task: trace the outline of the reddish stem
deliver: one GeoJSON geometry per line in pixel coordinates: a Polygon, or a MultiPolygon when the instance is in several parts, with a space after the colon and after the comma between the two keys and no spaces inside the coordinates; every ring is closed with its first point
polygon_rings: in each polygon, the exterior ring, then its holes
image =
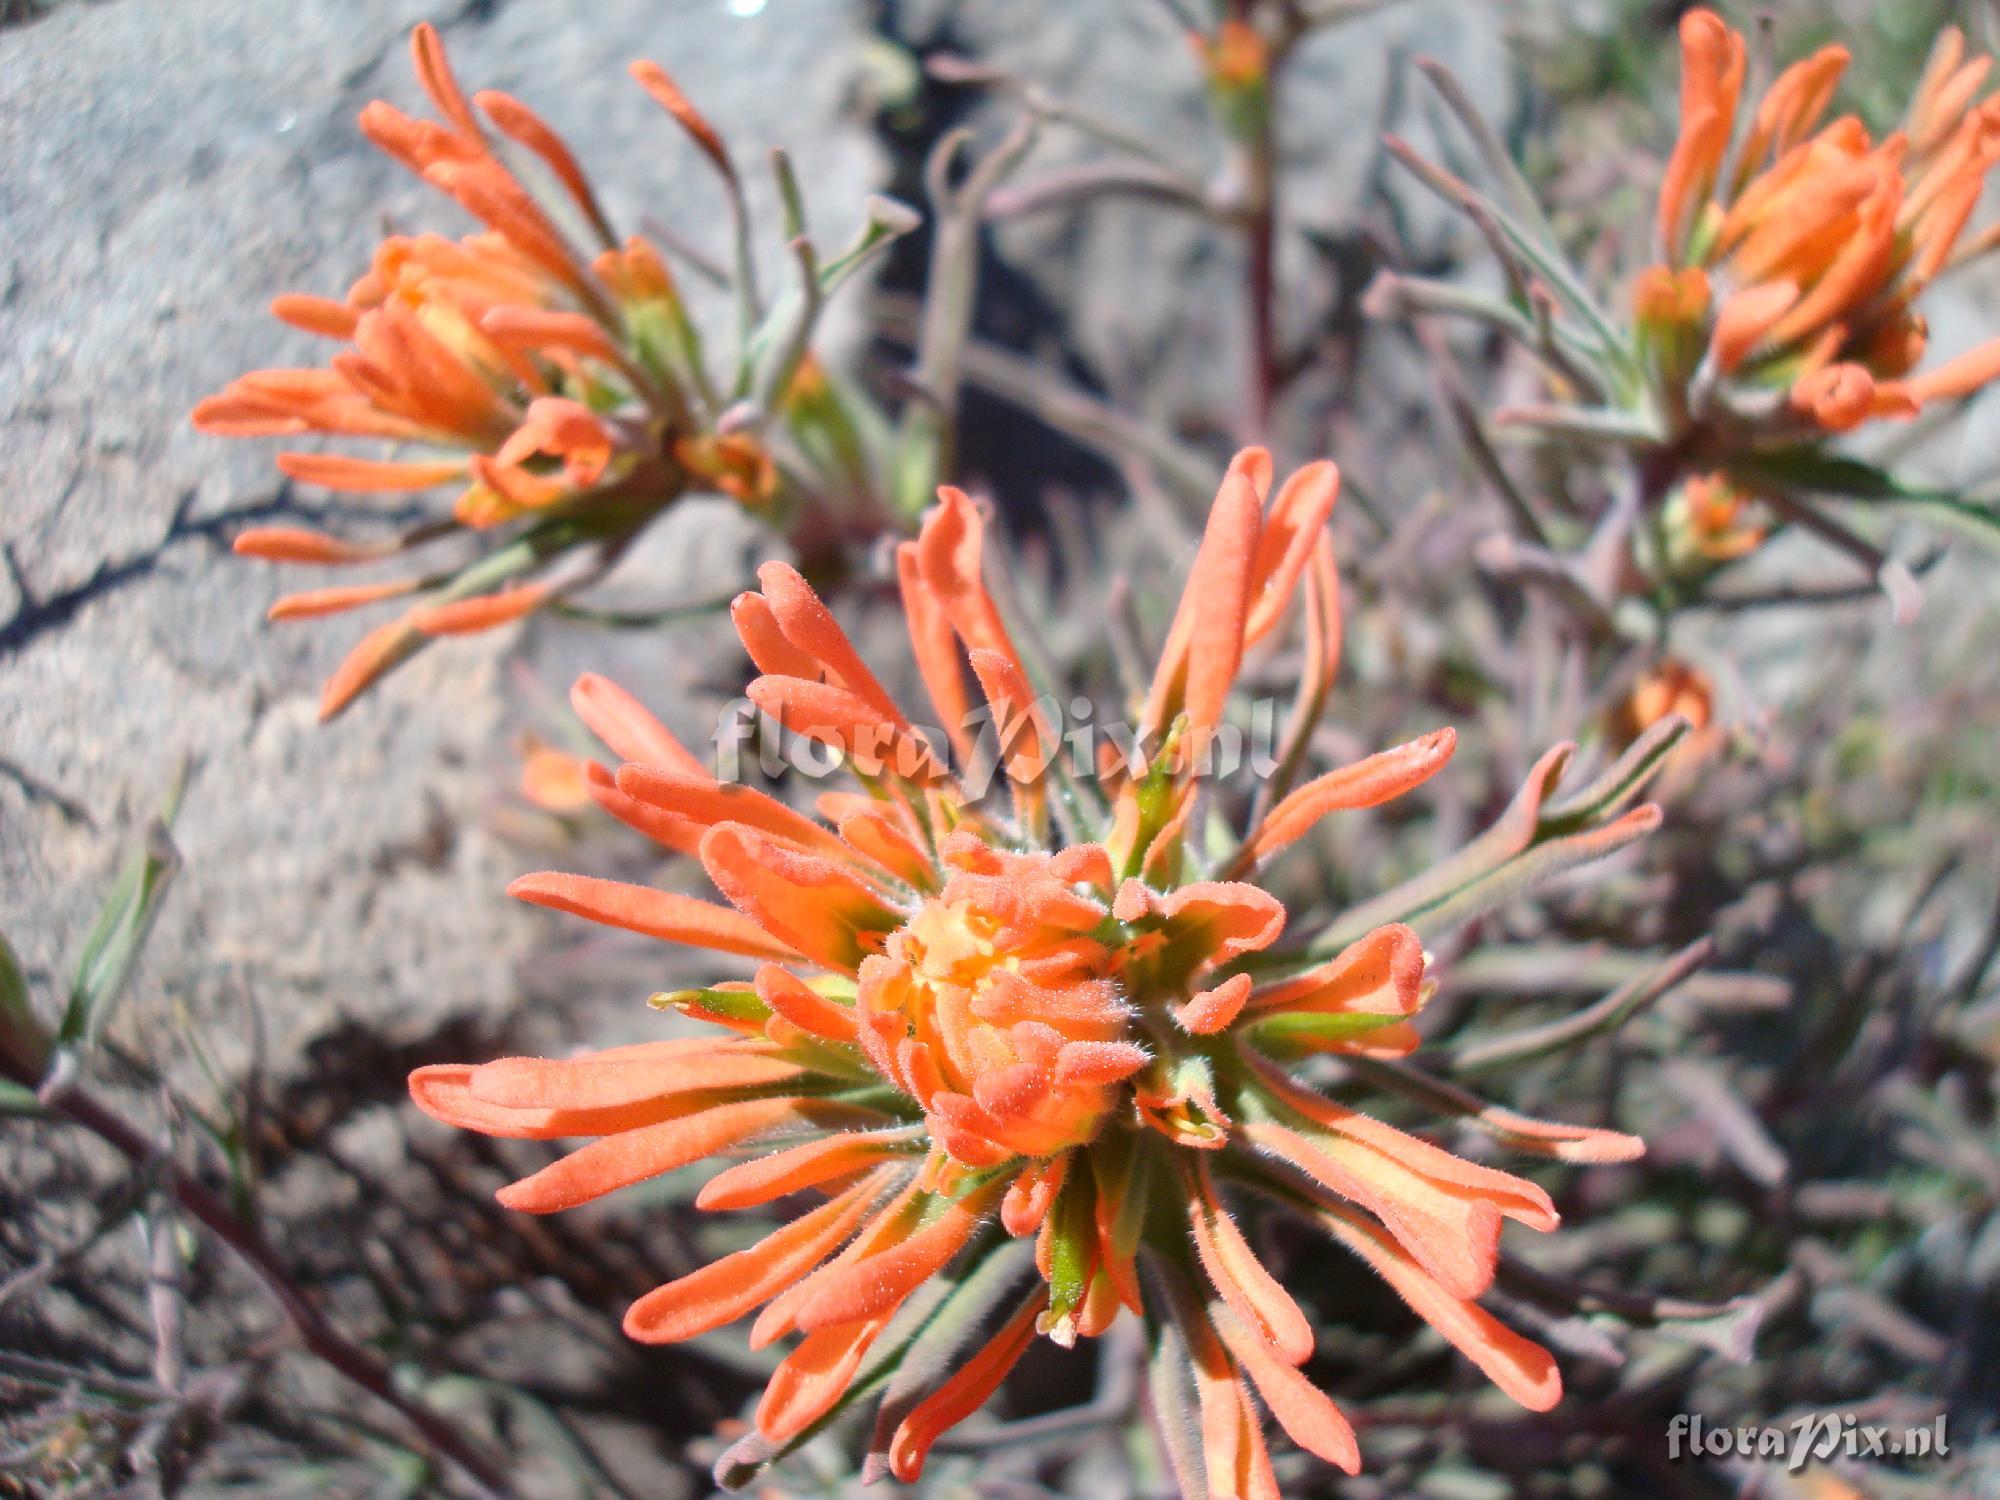
{"type": "MultiPolygon", "coordinates": [[[[236,1214],[218,1194],[176,1164],[167,1163],[162,1178],[179,1205],[233,1251],[273,1297],[309,1352],[400,1414],[436,1454],[460,1467],[485,1495],[509,1498],[515,1493],[502,1470],[443,1417],[417,1399],[398,1390],[391,1372],[378,1358],[343,1336],[293,1281],[263,1233],[236,1214]]],[[[42,1096],[42,1105],[53,1115],[85,1129],[115,1149],[136,1168],[149,1167],[160,1152],[140,1132],[106,1106],[73,1085],[60,1084],[42,1096]]],[[[0,1053],[0,1069],[28,1088],[37,1086],[33,1071],[17,1067],[17,1060],[0,1053]]]]}

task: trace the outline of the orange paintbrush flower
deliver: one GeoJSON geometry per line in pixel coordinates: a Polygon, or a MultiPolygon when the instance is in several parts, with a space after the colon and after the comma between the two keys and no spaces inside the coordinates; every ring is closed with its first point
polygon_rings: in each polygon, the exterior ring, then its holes
{"type": "MultiPolygon", "coordinates": [[[[1512,1397],[1540,1411],[1561,1394],[1553,1359],[1476,1306],[1493,1277],[1503,1219],[1546,1231],[1558,1221],[1544,1189],[1373,1119],[1294,1078],[1286,1062],[1323,1053],[1363,1064],[1408,1053],[1430,987],[1418,933],[1391,921],[1343,942],[1281,948],[1289,913],[1257,875],[1330,812],[1376,806],[1421,785],[1450,759],[1454,735],[1443,729],[1297,787],[1215,853],[1201,746],[1220,726],[1240,661],[1307,594],[1312,713],[1330,672],[1338,620],[1327,518],[1339,484],[1332,464],[1312,464],[1272,495],[1268,456],[1241,454],[1218,496],[1144,707],[1145,759],[1102,778],[1065,775],[1048,709],[985,581],[982,513],[951,489],[897,558],[914,655],[938,714],[960,732],[979,693],[999,730],[1006,806],[977,799],[899,707],[801,576],[773,562],[733,614],[758,676],[749,697],[791,731],[847,747],[863,789],[822,795],[814,819],[752,788],[721,783],[627,694],[596,676],[577,683],[575,710],[623,765],[586,767],[588,795],[665,846],[696,853],[727,905],[574,874],[529,875],[516,896],[631,931],[754,960],[753,977],[658,998],[721,1032],[582,1056],[424,1068],[411,1077],[416,1102],[441,1121],[495,1135],[595,1139],[500,1194],[514,1209],[557,1211],[710,1156],[742,1152],[700,1189],[701,1208],[740,1209],[811,1191],[821,1201],[759,1243],[649,1293],[630,1308],[625,1329],[645,1342],[687,1339],[751,1312],[753,1347],[798,1334],[721,1473],[740,1482],[857,1395],[886,1385],[869,1470],[914,1481],[940,1433],[984,1403],[1038,1332],[1066,1346],[1130,1311],[1178,1349],[1195,1421],[1185,1487],[1216,1496],[1278,1496],[1252,1393],[1298,1444],[1351,1473],[1360,1463],[1353,1429],[1299,1370],[1315,1353],[1308,1317],[1262,1263],[1231,1209],[1254,1195],[1303,1216],[1345,1243],[1512,1397]]],[[[1425,1091],[1512,1148],[1572,1162],[1622,1161],[1641,1151],[1635,1138],[1515,1116],[1429,1079],[1425,1091]]],[[[1509,820],[1530,828],[1561,755],[1546,760],[1509,820]]],[[[1641,808],[1588,837],[1607,848],[1657,819],[1641,808]]]]}
{"type": "Polygon", "coordinates": [[[1686,754],[1701,747],[1714,717],[1714,686],[1707,673],[1677,657],[1666,657],[1643,671],[1617,707],[1612,730],[1623,742],[1631,742],[1671,714],[1687,720],[1693,733],[1690,740],[1675,753],[1683,760],[1699,757],[1686,754]]]}
{"type": "Polygon", "coordinates": [[[2000,98],[1979,99],[1991,60],[1966,58],[1964,37],[1954,28],[1941,35],[1901,129],[1877,141],[1853,115],[1827,116],[1850,54],[1833,44],[1780,73],[1752,109],[1744,98],[1746,42],[1710,10],[1693,10],[1682,19],[1681,133],[1661,184],[1656,227],[1662,261],[1642,274],[1634,295],[1656,385],[1674,411],[1712,404],[1765,441],[1789,441],[1853,428],[1874,417],[1911,417],[1929,401],[1968,394],[2000,376],[2000,340],[1920,373],[1929,333],[1918,300],[1940,273],[1993,241],[1989,234],[1967,239],[1964,232],[2000,150],[2000,98]]]}
{"type": "Polygon", "coordinates": [[[1665,568],[1672,576],[1696,579],[1757,550],[1770,531],[1764,507],[1744,488],[1719,473],[1691,477],[1670,496],[1661,515],[1660,535],[1665,568]]]}
{"type": "MultiPolygon", "coordinates": [[[[359,116],[369,141],[477,219],[482,229],[457,239],[435,234],[389,236],[343,299],[285,294],[271,304],[281,321],[341,345],[322,368],[255,370],[195,407],[194,426],[219,436],[368,438],[390,447],[384,457],[287,450],[276,461],[288,479],[336,491],[375,493],[457,487],[450,515],[378,544],[358,544],[295,526],[256,527],[236,537],[236,551],[271,562],[320,566],[373,563],[454,534],[506,532],[469,565],[388,586],[313,591],[279,600],[272,618],[317,616],[415,591],[427,599],[362,640],[327,685],[321,709],[328,717],[434,635],[492,627],[559,599],[599,577],[643,527],[686,491],[716,491],[769,515],[788,491],[754,398],[759,380],[781,393],[806,352],[810,321],[753,329],[733,380],[714,383],[703,367],[700,343],[662,256],[642,237],[618,239],[568,146],[531,109],[503,92],[465,94],[450,70],[437,31],[426,23],[413,34],[414,67],[438,119],[416,119],[379,100],[359,116]],[[770,368],[751,368],[751,353],[779,345],[770,368]],[[545,203],[514,164],[555,189],[545,203]]],[[[717,168],[735,205],[742,191],[720,138],[657,66],[642,62],[633,72],[717,168]]],[[[907,224],[876,203],[864,241],[836,265],[842,276],[907,224]]],[[[742,290],[746,318],[759,311],[753,293],[742,290]]]]}

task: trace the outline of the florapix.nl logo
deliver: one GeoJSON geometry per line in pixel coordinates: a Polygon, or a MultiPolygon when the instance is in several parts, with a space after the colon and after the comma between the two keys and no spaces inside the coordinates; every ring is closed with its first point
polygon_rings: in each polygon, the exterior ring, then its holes
{"type": "Polygon", "coordinates": [[[1939,1414],[1926,1424],[1903,1426],[1865,1422],[1852,1413],[1822,1412],[1804,1415],[1785,1423],[1735,1426],[1710,1423],[1697,1414],[1675,1414],[1667,1429],[1668,1459],[1673,1462],[1691,1458],[1768,1460],[1782,1463],[1788,1472],[1800,1473],[1809,1465],[1833,1460],[1920,1461],[1950,1456],[1945,1415],[1939,1414]]]}
{"type": "Polygon", "coordinates": [[[767,781],[790,773],[818,781],[848,769],[868,779],[884,775],[921,783],[935,778],[950,763],[962,790],[976,802],[1003,774],[1008,781],[1138,779],[1157,771],[1177,775],[1189,770],[1203,781],[1268,781],[1292,749],[1282,742],[1279,727],[1285,708],[1273,699],[1254,699],[1242,723],[1224,722],[1188,735],[1174,726],[1152,735],[1122,720],[1099,719],[1092,699],[1045,694],[1024,707],[981,706],[971,710],[953,732],[937,726],[906,725],[863,716],[806,729],[786,729],[748,697],[724,705],[712,737],[714,775],[725,784],[744,781],[753,767],[767,781]]]}

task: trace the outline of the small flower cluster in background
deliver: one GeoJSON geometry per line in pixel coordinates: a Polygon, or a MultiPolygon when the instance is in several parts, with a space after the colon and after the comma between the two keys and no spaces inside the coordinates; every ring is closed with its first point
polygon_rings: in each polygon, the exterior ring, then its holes
{"type": "Polygon", "coordinates": [[[490,629],[559,602],[595,581],[663,510],[688,491],[723,494],[784,527],[871,523],[871,495],[855,485],[866,464],[851,417],[810,351],[822,300],[912,224],[908,211],[884,199],[869,203],[859,239],[825,264],[805,237],[797,189],[779,160],[802,282],[793,297],[767,312],[758,302],[743,187],[725,143],[656,63],[634,63],[633,77],[683,130],[720,178],[736,225],[740,341],[730,373],[717,375],[662,252],[641,235],[619,239],[569,146],[523,102],[498,91],[463,94],[435,29],[424,24],[413,35],[414,69],[440,119],[416,119],[379,100],[359,120],[369,141],[484,226],[457,241],[437,234],[390,236],[343,300],[288,293],[271,306],[279,320],[343,345],[323,369],[267,369],[244,375],[194,410],[196,427],[222,436],[330,435],[393,444],[392,459],[294,450],[278,454],[278,469],[294,482],[365,494],[460,486],[448,515],[386,540],[349,540],[291,526],[258,527],[237,535],[238,553],[278,564],[342,567],[384,561],[462,531],[503,534],[471,564],[438,573],[288,594],[272,607],[274,620],[316,618],[394,600],[414,601],[401,617],[368,633],[324,686],[322,716],[330,717],[432,638],[490,629]],[[545,203],[522,174],[532,162],[562,201],[545,203]]]}

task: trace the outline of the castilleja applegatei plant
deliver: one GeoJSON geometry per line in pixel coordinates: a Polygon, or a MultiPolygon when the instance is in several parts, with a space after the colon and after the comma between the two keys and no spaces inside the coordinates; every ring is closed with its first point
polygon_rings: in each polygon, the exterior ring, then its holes
{"type": "MultiPolygon", "coordinates": [[[[1302,1080],[1298,1060],[1330,1056],[1525,1153],[1580,1163],[1638,1156],[1634,1137],[1524,1118],[1392,1062],[1418,1045],[1411,1020],[1432,992],[1416,922],[1477,908],[1535,876],[1616,850],[1658,824],[1657,808],[1626,807],[1671,735],[1659,734],[1577,797],[1552,800],[1570,748],[1545,756],[1498,825],[1456,857],[1342,921],[1286,908],[1258,876],[1326,815],[1403,796],[1447,764],[1455,736],[1443,729],[1284,791],[1222,846],[1210,832],[1217,799],[1200,773],[1242,662],[1305,594],[1306,658],[1290,733],[1300,743],[1324,708],[1338,650],[1337,582],[1326,524],[1339,479],[1331,463],[1309,465],[1269,498],[1270,458],[1240,454],[1218,494],[1140,717],[1148,763],[1073,775],[984,576],[982,513],[950,488],[896,558],[915,660],[943,725],[975,723],[974,685],[1004,733],[1006,806],[979,805],[868,668],[823,602],[791,567],[772,562],[733,611],[757,676],[748,696],[789,731],[849,748],[860,790],[822,795],[816,819],[748,786],[722,784],[633,699],[600,677],[579,681],[572,702],[622,766],[589,765],[585,781],[597,803],[666,846],[695,854],[729,905],[569,873],[525,876],[514,895],[617,927],[753,960],[755,977],[655,998],[721,1032],[551,1059],[424,1067],[410,1079],[416,1103],[441,1121],[498,1136],[596,1139],[500,1192],[509,1208],[554,1212],[710,1157],[749,1153],[708,1178],[697,1205],[739,1210],[810,1192],[821,1201],[756,1244],[647,1294],[626,1315],[631,1337],[665,1343],[709,1331],[757,1309],[752,1346],[799,1334],[718,1476],[740,1484],[864,1396],[879,1398],[868,1472],[914,1480],[939,1434],[983,1405],[1038,1333],[1069,1345],[1128,1312],[1144,1320],[1154,1351],[1154,1403],[1182,1486],[1192,1496],[1278,1496],[1251,1391],[1296,1443],[1351,1473],[1361,1460],[1350,1424],[1300,1370],[1314,1355],[1313,1325],[1253,1250],[1229,1205],[1259,1199],[1302,1216],[1345,1244],[1513,1398],[1540,1411],[1561,1395],[1552,1357],[1481,1309],[1504,1219],[1548,1231],[1558,1218],[1543,1188],[1373,1119],[1302,1080]]],[[[951,750],[962,763],[976,748],[956,727],[951,750]]]]}
{"type": "Polygon", "coordinates": [[[330,717],[433,638],[488,629],[561,601],[602,576],[640,532],[685,492],[722,493],[795,534],[827,530],[831,511],[869,509],[868,457],[851,411],[809,349],[823,299],[916,219],[901,204],[871,198],[858,240],[823,264],[805,233],[800,195],[782,153],[774,154],[799,285],[766,311],[757,294],[742,183],[724,141],[656,63],[634,63],[633,78],[676,120],[721,179],[734,225],[738,343],[732,373],[716,377],[666,260],[645,237],[618,237],[569,147],[527,104],[499,91],[466,96],[449,69],[438,33],[426,23],[413,36],[414,69],[440,119],[416,119],[378,99],[360,113],[369,141],[484,225],[471,236],[391,235],[344,298],[281,295],[271,308],[287,324],[343,345],[324,368],[259,370],[197,406],[195,426],[223,436],[327,435],[382,440],[400,450],[392,459],[291,451],[277,457],[289,479],[338,491],[380,493],[459,486],[450,514],[386,540],[354,541],[295,526],[254,527],[235,538],[238,553],[286,565],[347,566],[382,561],[465,532],[486,544],[475,562],[423,575],[291,594],[272,607],[273,619],[314,618],[400,599],[406,610],[362,639],[324,687],[321,715],[330,717]]]}

